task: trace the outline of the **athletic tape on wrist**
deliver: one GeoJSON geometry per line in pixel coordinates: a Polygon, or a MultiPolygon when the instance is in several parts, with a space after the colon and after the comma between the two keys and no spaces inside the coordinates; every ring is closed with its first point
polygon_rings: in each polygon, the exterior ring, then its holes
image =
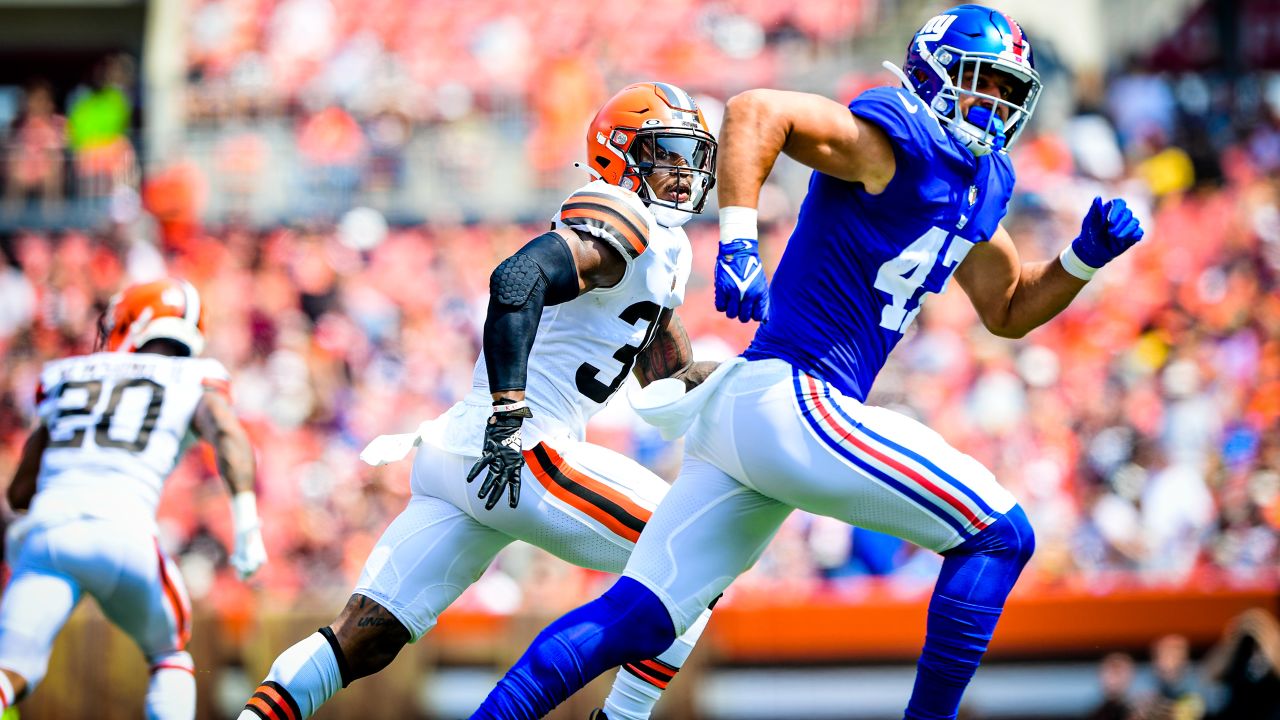
{"type": "Polygon", "coordinates": [[[735,206],[721,208],[719,215],[720,235],[722,242],[743,239],[755,241],[759,239],[757,227],[758,211],[754,208],[735,206]]]}
{"type": "Polygon", "coordinates": [[[260,519],[257,511],[256,496],[253,491],[243,491],[235,494],[232,498],[233,525],[237,533],[253,530],[260,527],[260,519]]]}
{"type": "Polygon", "coordinates": [[[1060,254],[1059,259],[1061,264],[1066,271],[1073,276],[1086,282],[1090,280],[1099,269],[1088,265],[1079,258],[1074,251],[1072,245],[1068,245],[1060,254]]]}
{"type": "Polygon", "coordinates": [[[494,404],[492,407],[493,412],[510,412],[522,409],[528,407],[527,400],[520,400],[507,402],[504,404],[494,404]]]}

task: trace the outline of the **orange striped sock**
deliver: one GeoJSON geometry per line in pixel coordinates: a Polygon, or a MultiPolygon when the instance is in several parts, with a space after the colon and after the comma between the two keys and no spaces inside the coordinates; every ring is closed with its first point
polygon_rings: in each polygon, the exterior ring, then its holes
{"type": "Polygon", "coordinates": [[[267,680],[260,685],[246,704],[245,709],[262,720],[302,720],[301,712],[295,700],[283,686],[273,681],[267,680]]]}
{"type": "Polygon", "coordinates": [[[237,720],[304,720],[312,715],[318,708],[343,687],[343,662],[335,653],[334,647],[323,632],[315,632],[287,649],[276,659],[266,677],[249,700],[237,720]]]}

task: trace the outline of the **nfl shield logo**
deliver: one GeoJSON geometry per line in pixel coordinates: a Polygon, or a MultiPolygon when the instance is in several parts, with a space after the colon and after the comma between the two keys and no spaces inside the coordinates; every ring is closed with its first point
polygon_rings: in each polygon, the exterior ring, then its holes
{"type": "Polygon", "coordinates": [[[978,189],[976,185],[972,185],[969,189],[968,194],[968,204],[971,205],[975,204],[977,199],[978,193],[978,189]]]}

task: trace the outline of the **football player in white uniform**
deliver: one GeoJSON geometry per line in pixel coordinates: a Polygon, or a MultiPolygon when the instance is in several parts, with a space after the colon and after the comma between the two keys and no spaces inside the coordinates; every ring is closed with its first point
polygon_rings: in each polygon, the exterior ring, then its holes
{"type": "MultiPolygon", "coordinates": [[[[352,597],[334,622],[282,653],[245,708],[240,720],[302,720],[346,684],[383,669],[406,643],[417,641],[435,625],[438,615],[480,576],[500,550],[515,540],[527,541],[579,566],[620,573],[649,515],[669,485],[631,459],[584,441],[587,420],[613,396],[633,370],[641,384],[672,376],[696,386],[715,366],[692,361],[687,335],[672,311],[682,302],[691,264],[691,247],[681,225],[701,209],[714,180],[716,142],[690,95],[666,83],[639,83],[623,89],[600,109],[587,132],[588,163],[597,178],[566,199],[550,231],[527,243],[493,271],[483,345],[469,397],[412,435],[379,437],[361,456],[373,464],[398,459],[418,444],[412,472],[412,498],[372,551],[352,597]]],[[[709,611],[665,652],[621,669],[603,711],[613,720],[642,720],[686,659],[709,611]]]]}
{"type": "Polygon", "coordinates": [[[52,643],[84,592],[94,597],[107,617],[137,642],[151,668],[145,711],[148,718],[189,719],[196,715],[193,659],[184,649],[190,634],[190,608],[182,579],[157,542],[155,514],[164,482],[196,435],[214,446],[219,471],[231,492],[236,545],[230,562],[244,579],[266,562],[253,489],[255,467],[251,443],[228,402],[228,373],[217,360],[198,357],[203,348],[203,317],[199,295],[188,282],[166,279],[129,287],[114,297],[100,324],[99,352],[51,362],[44,367],[37,392],[39,425],[28,438],[7,496],[11,509],[24,513],[8,528],[6,552],[14,574],[0,605],[0,707],[6,708],[30,693],[45,676],[52,643]]]}

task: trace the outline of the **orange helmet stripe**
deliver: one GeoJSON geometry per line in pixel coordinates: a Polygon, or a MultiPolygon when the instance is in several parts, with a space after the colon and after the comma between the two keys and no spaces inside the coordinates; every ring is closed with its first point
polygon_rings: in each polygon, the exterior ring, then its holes
{"type": "Polygon", "coordinates": [[[184,294],[184,319],[196,324],[200,324],[202,310],[198,293],[193,285],[189,281],[179,281],[184,294]]]}
{"type": "Polygon", "coordinates": [[[692,113],[698,113],[699,109],[695,100],[685,91],[671,84],[660,82],[655,82],[654,87],[659,94],[672,108],[681,110],[692,113]]]}

